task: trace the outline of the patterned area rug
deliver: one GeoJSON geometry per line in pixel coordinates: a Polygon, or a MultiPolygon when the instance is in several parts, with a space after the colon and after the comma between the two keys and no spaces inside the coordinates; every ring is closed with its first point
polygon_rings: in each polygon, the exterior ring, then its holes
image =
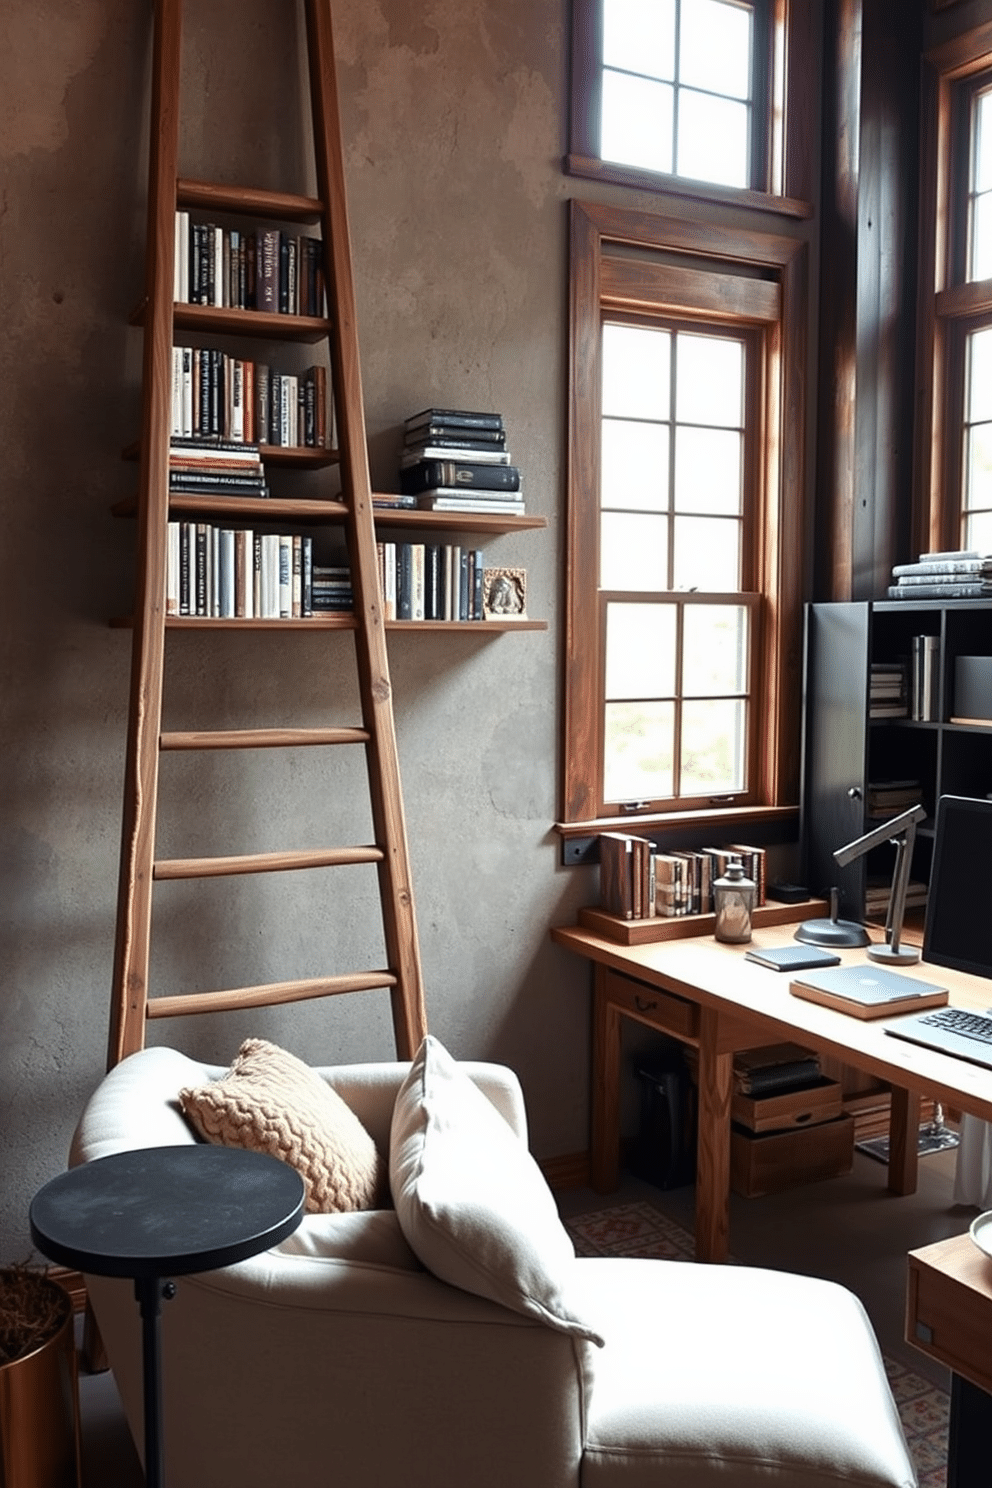
{"type": "MultiPolygon", "coordinates": [[[[647,1202],[632,1202],[564,1220],[578,1254],[632,1256],[678,1260],[693,1259],[693,1237],[647,1202]]],[[[886,1369],[918,1475],[921,1488],[946,1488],[946,1466],[948,1394],[896,1361],[885,1358],[886,1369]]]]}

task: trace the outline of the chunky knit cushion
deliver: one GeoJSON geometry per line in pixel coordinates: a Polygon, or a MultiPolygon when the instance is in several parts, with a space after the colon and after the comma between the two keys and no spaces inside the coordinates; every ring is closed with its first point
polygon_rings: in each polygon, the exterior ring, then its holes
{"type": "Polygon", "coordinates": [[[315,1071],[293,1055],[266,1040],[246,1039],[228,1071],[220,1078],[195,1088],[185,1087],[180,1092],[181,1107],[199,1134],[209,1142],[265,1152],[284,1160],[300,1173],[306,1185],[306,1207],[311,1214],[378,1208],[386,1190],[386,1170],[370,1134],[336,1092],[315,1071]]]}

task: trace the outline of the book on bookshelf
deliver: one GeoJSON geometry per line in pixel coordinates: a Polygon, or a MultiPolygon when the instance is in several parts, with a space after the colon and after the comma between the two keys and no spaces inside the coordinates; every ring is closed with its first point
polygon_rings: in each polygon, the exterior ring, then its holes
{"type": "Polygon", "coordinates": [[[445,429],[502,432],[504,428],[504,421],[501,414],[493,412],[482,412],[459,409],[432,408],[422,410],[404,420],[404,429],[409,432],[425,429],[445,429]]]}
{"type": "Polygon", "coordinates": [[[401,492],[412,494],[451,490],[459,491],[464,489],[471,492],[519,492],[521,488],[521,477],[519,468],[510,464],[478,463],[453,460],[423,459],[414,464],[401,468],[400,477],[401,492]]]}
{"type": "Polygon", "coordinates": [[[512,497],[507,493],[462,492],[448,488],[429,492],[417,496],[417,507],[421,510],[495,514],[522,516],[525,512],[525,503],[521,497],[512,497]]]}
{"type": "Polygon", "coordinates": [[[510,465],[511,455],[508,449],[490,444],[454,439],[439,438],[427,443],[414,443],[405,446],[400,458],[400,471],[426,460],[450,461],[462,456],[466,461],[477,464],[496,465],[510,465]]]}
{"type": "Polygon", "coordinates": [[[624,919],[640,919],[653,917],[657,911],[656,851],[654,843],[649,839],[633,834],[615,832],[599,834],[601,904],[607,912],[624,919]]]}

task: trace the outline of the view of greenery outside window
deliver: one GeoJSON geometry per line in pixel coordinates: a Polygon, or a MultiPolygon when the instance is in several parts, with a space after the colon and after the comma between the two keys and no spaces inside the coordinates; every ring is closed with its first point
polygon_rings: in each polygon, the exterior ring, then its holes
{"type": "MultiPolygon", "coordinates": [[[[965,385],[962,458],[963,474],[961,499],[962,521],[962,546],[992,553],[992,325],[967,332],[965,339],[965,385]]],[[[969,186],[967,200],[967,282],[992,280],[992,86],[972,95],[969,126],[969,186]]]]}
{"type": "Polygon", "coordinates": [[[603,0],[600,153],[604,160],[741,188],[751,186],[756,47],[754,5],[735,0],[603,0]]]}
{"type": "Polygon", "coordinates": [[[749,346],[741,336],[606,321],[602,330],[602,406],[600,504],[600,589],[604,606],[605,652],[603,793],[607,802],[621,804],[742,792],[746,789],[751,640],[750,605],[741,593],[744,542],[745,396],[749,346]]]}

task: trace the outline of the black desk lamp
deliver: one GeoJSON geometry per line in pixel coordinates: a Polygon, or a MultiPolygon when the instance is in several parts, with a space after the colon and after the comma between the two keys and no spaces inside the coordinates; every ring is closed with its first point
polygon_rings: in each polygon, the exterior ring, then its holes
{"type": "Polygon", "coordinates": [[[832,947],[868,946],[868,958],[887,964],[913,964],[921,958],[916,948],[902,948],[900,944],[908,883],[917,823],[927,817],[923,805],[917,805],[832,853],[839,866],[845,866],[875,847],[891,840],[897,849],[885,929],[885,944],[872,945],[864,927],[856,923],[837,919],[837,889],[831,889],[831,917],[827,920],[810,920],[800,925],[793,936],[796,940],[832,947]]]}

